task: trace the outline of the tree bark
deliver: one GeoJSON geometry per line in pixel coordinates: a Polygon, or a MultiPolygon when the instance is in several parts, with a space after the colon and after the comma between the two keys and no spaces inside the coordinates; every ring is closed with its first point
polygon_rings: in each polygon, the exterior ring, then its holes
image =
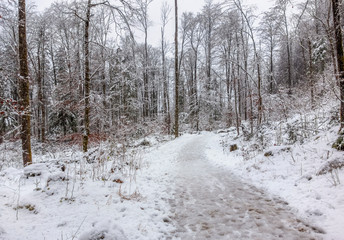
{"type": "Polygon", "coordinates": [[[21,109],[23,112],[21,115],[21,130],[22,152],[23,161],[24,167],[32,163],[31,143],[30,134],[31,136],[30,107],[30,98],[29,94],[30,82],[28,64],[28,58],[26,36],[26,5],[25,0],[19,0],[18,7],[18,18],[19,22],[18,26],[19,38],[19,46],[18,44],[19,52],[19,77],[18,81],[19,85],[19,94],[20,98],[19,102],[21,109]]]}
{"type": "Polygon", "coordinates": [[[161,12],[162,27],[161,28],[161,44],[162,64],[162,71],[163,91],[163,108],[164,120],[166,124],[167,128],[167,134],[170,134],[171,129],[170,126],[171,121],[170,110],[169,106],[170,106],[168,81],[166,63],[166,50],[165,33],[165,29],[168,22],[168,17],[170,10],[166,2],[162,7],[161,12]]]}
{"type": "Polygon", "coordinates": [[[90,21],[91,13],[90,15],[91,5],[91,0],[88,0],[86,15],[86,18],[84,22],[85,26],[84,33],[84,44],[85,64],[84,68],[85,66],[84,93],[85,102],[84,111],[84,122],[83,143],[83,151],[85,154],[88,150],[88,144],[90,131],[89,126],[90,101],[89,96],[90,98],[90,73],[89,52],[89,29],[90,21]]]}
{"type": "Polygon", "coordinates": [[[169,100],[168,83],[166,65],[166,54],[165,50],[166,50],[164,35],[164,29],[161,30],[162,38],[161,44],[162,56],[162,70],[163,90],[163,110],[165,122],[167,126],[167,133],[170,134],[170,121],[171,123],[170,117],[169,100]]]}
{"type": "Polygon", "coordinates": [[[41,29],[39,35],[39,39],[37,57],[37,71],[38,99],[38,130],[39,134],[38,135],[39,139],[41,142],[45,142],[45,116],[46,112],[45,110],[44,89],[44,73],[45,57],[44,36],[44,31],[45,30],[41,29]]]}
{"type": "Polygon", "coordinates": [[[339,0],[332,0],[333,22],[334,22],[335,34],[336,45],[337,55],[337,62],[339,77],[340,99],[341,100],[340,107],[340,128],[341,130],[344,126],[344,56],[342,40],[341,21],[340,10],[339,12],[340,7],[339,0]]]}
{"type": "Polygon", "coordinates": [[[308,40],[308,46],[309,64],[309,74],[310,88],[311,102],[311,106],[313,110],[315,107],[314,90],[314,82],[313,73],[313,69],[312,48],[312,43],[309,37],[308,40]]]}
{"type": "Polygon", "coordinates": [[[273,39],[271,35],[270,40],[270,71],[269,84],[269,88],[270,94],[273,94],[274,91],[273,86],[273,80],[274,82],[273,78],[274,72],[273,53],[273,39]]]}
{"type": "Polygon", "coordinates": [[[290,43],[289,32],[287,16],[286,9],[286,5],[283,6],[284,22],[286,35],[287,59],[287,68],[288,76],[287,83],[289,90],[288,89],[288,94],[292,95],[292,84],[293,86],[292,77],[291,60],[291,50],[290,43]]]}
{"type": "Polygon", "coordinates": [[[148,62],[148,32],[147,13],[147,7],[145,4],[145,19],[144,17],[145,24],[144,33],[145,37],[144,46],[144,73],[143,77],[144,81],[143,80],[144,86],[144,92],[143,115],[145,119],[151,115],[150,109],[149,98],[149,81],[148,62]]]}
{"type": "Polygon", "coordinates": [[[177,0],[175,0],[175,130],[174,128],[175,132],[174,132],[176,139],[179,135],[179,70],[178,51],[178,5],[177,0]]]}
{"type": "Polygon", "coordinates": [[[226,81],[226,85],[227,103],[227,109],[228,113],[227,122],[227,126],[230,127],[232,126],[232,109],[231,98],[232,98],[231,94],[232,90],[231,83],[230,75],[231,71],[230,62],[229,62],[231,51],[231,38],[227,38],[228,46],[226,46],[224,47],[225,55],[225,67],[226,81]]]}
{"type": "Polygon", "coordinates": [[[240,126],[240,118],[238,112],[238,103],[237,98],[238,100],[237,95],[237,88],[236,84],[237,80],[236,77],[233,78],[234,82],[234,96],[235,104],[234,102],[235,107],[236,123],[237,136],[238,135],[240,134],[239,128],[240,126]]]}

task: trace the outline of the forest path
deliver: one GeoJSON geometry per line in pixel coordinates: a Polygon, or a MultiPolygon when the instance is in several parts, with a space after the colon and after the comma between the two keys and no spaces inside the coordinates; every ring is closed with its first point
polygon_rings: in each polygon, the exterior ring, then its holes
{"type": "Polygon", "coordinates": [[[282,239],[321,239],[321,235],[315,233],[317,230],[294,215],[287,203],[277,198],[269,196],[266,192],[244,182],[229,172],[211,165],[206,155],[205,150],[207,147],[208,135],[200,135],[191,138],[181,149],[178,155],[177,173],[175,179],[175,192],[174,197],[170,202],[173,219],[177,229],[174,235],[178,238],[188,240],[195,239],[199,240],[204,239],[282,239]]]}

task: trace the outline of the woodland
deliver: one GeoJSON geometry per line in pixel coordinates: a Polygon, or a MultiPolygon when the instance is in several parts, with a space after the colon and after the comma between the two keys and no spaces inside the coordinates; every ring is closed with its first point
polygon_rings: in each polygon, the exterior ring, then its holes
{"type": "Polygon", "coordinates": [[[261,11],[243,0],[218,0],[192,1],[202,5],[199,11],[185,12],[178,8],[179,0],[162,2],[159,13],[159,21],[153,20],[150,10],[159,0],[57,0],[44,10],[40,10],[33,1],[0,0],[0,239],[78,239],[82,240],[171,239],[310,239],[338,240],[343,238],[344,194],[343,176],[344,124],[344,57],[342,32],[344,8],[341,0],[276,0],[268,10],[261,11]]]}
{"type": "Polygon", "coordinates": [[[160,46],[152,46],[147,42],[150,25],[149,7],[155,2],[151,0],[105,1],[94,0],[82,1],[57,1],[42,12],[37,11],[34,5],[25,5],[25,1],[6,0],[0,2],[0,80],[1,84],[0,95],[0,143],[21,138],[24,165],[32,163],[30,138],[39,143],[55,143],[59,142],[83,145],[83,152],[87,153],[90,143],[108,139],[127,142],[146,136],[154,132],[178,136],[182,132],[210,131],[235,126],[238,136],[241,132],[249,136],[256,136],[262,127],[272,121],[282,121],[296,112],[300,104],[312,109],[320,105],[322,97],[330,92],[338,98],[341,110],[334,106],[334,117],[338,122],[338,130],[342,127],[344,85],[343,81],[344,73],[341,21],[342,6],[339,0],[310,0],[298,2],[279,0],[267,11],[256,15],[254,9],[240,0],[217,2],[207,0],[199,13],[184,12],[178,13],[177,4],[164,3],[161,7],[161,30],[159,34],[160,46]],[[166,26],[171,21],[175,22],[175,38],[171,39],[166,33],[166,26]],[[142,37],[136,38],[136,32],[140,32],[142,37]]]}

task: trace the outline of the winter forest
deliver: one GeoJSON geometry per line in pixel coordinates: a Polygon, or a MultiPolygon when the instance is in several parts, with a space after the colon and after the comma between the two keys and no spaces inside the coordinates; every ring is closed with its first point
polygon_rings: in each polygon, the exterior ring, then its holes
{"type": "Polygon", "coordinates": [[[344,188],[341,182],[343,176],[344,124],[344,61],[343,36],[344,8],[341,0],[275,0],[267,11],[262,11],[244,0],[196,0],[194,5],[201,5],[200,11],[184,12],[177,8],[181,1],[133,0],[57,0],[41,12],[34,1],[1,0],[0,7],[0,239],[78,239],[82,240],[121,239],[344,239],[344,188]],[[154,32],[150,31],[153,26],[149,9],[160,5],[159,20],[154,32]]]}

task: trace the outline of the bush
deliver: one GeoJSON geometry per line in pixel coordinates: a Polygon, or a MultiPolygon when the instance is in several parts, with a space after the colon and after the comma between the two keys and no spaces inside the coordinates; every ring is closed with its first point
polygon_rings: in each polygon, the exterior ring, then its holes
{"type": "Polygon", "coordinates": [[[264,155],[266,157],[268,157],[273,156],[273,152],[271,151],[267,151],[269,152],[265,152],[264,155]]]}
{"type": "Polygon", "coordinates": [[[334,148],[341,151],[344,151],[344,130],[343,130],[338,134],[341,135],[337,138],[336,142],[333,143],[332,148],[334,148]]]}
{"type": "Polygon", "coordinates": [[[230,145],[230,152],[232,152],[238,150],[238,148],[237,144],[232,144],[234,145],[230,145]]]}

